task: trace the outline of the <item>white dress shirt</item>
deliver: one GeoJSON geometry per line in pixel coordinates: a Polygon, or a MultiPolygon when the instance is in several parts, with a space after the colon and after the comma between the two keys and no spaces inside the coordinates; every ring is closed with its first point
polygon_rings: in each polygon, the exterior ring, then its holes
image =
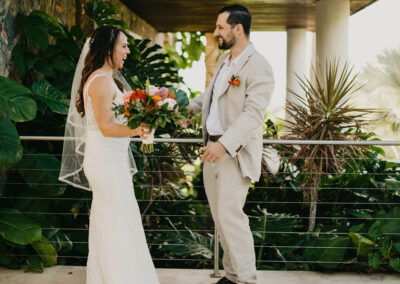
{"type": "Polygon", "coordinates": [[[206,121],[207,131],[210,135],[215,136],[224,134],[224,130],[221,124],[219,116],[218,105],[218,97],[222,94],[223,88],[227,81],[231,80],[232,73],[235,66],[239,61],[242,56],[252,43],[250,43],[233,61],[229,63],[230,55],[224,60],[214,83],[212,91],[212,100],[209,114],[206,121]]]}

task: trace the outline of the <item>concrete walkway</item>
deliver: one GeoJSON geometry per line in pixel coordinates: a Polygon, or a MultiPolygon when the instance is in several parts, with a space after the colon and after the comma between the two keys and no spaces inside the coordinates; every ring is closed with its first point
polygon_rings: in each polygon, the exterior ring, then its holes
{"type": "MultiPolygon", "coordinates": [[[[325,273],[295,271],[258,271],[259,284],[338,284],[367,284],[371,283],[400,284],[400,274],[382,274],[362,275],[347,273],[323,274],[325,273]]],[[[69,266],[53,266],[55,267],[45,268],[44,273],[35,273],[24,270],[13,270],[0,268],[0,284],[85,284],[85,267],[69,266]]],[[[161,284],[209,284],[214,283],[219,279],[214,279],[210,278],[211,270],[170,269],[157,269],[161,284]]]]}

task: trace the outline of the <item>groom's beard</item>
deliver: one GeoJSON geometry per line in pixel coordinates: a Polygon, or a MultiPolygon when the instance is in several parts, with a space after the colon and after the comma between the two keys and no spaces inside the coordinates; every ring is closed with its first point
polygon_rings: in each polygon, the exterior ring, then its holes
{"type": "Polygon", "coordinates": [[[230,41],[226,41],[223,37],[218,38],[221,39],[222,39],[222,43],[219,43],[218,48],[219,46],[219,49],[225,50],[230,49],[233,45],[234,47],[235,41],[236,43],[236,39],[232,34],[232,39],[230,41]]]}

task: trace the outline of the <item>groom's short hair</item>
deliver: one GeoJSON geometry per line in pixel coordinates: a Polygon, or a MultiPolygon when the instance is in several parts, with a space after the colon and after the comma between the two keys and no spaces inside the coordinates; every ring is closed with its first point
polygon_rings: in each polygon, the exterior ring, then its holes
{"type": "Polygon", "coordinates": [[[242,24],[244,32],[248,37],[249,35],[252,22],[252,18],[250,13],[247,8],[241,5],[231,5],[229,6],[224,7],[217,13],[220,14],[226,12],[230,13],[229,14],[227,21],[227,23],[231,25],[232,27],[238,24],[242,24]]]}

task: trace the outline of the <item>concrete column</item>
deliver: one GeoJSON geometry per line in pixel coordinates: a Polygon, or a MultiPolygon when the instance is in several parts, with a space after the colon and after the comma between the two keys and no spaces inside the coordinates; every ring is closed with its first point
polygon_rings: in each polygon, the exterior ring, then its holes
{"type": "MultiPolygon", "coordinates": [[[[307,33],[306,29],[288,29],[287,32],[287,82],[286,86],[288,90],[291,90],[298,94],[302,94],[302,90],[299,84],[297,79],[296,74],[302,77],[309,75],[306,74],[307,70],[307,33]]],[[[295,102],[295,96],[287,90],[286,101],[287,102],[295,102]]]]}
{"type": "Polygon", "coordinates": [[[318,0],[316,4],[316,44],[317,60],[321,64],[322,70],[325,70],[326,63],[336,59],[341,61],[341,65],[347,60],[348,54],[348,31],[350,12],[350,0],[318,0]]]}
{"type": "Polygon", "coordinates": [[[206,85],[207,87],[214,73],[218,59],[221,53],[221,51],[218,47],[218,43],[216,39],[214,38],[213,33],[205,33],[206,39],[205,55],[206,73],[206,85]]]}

